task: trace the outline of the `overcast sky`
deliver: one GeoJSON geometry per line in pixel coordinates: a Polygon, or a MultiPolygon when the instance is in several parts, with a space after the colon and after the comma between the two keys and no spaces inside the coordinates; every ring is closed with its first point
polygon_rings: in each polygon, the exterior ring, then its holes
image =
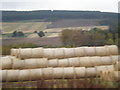
{"type": "Polygon", "coordinates": [[[111,12],[118,12],[118,4],[119,0],[18,0],[20,1],[14,0],[0,0],[0,7],[1,5],[0,9],[3,10],[17,10],[24,11],[28,10],[26,11],[33,10],[89,10],[96,11],[111,12]]]}

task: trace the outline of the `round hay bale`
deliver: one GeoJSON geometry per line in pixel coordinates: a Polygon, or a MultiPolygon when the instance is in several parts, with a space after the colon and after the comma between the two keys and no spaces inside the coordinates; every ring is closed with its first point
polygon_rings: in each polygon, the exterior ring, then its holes
{"type": "Polygon", "coordinates": [[[80,66],[83,67],[91,67],[92,65],[91,60],[90,62],[90,57],[80,57],[80,66]]]}
{"type": "Polygon", "coordinates": [[[50,48],[46,48],[48,49],[43,49],[43,56],[44,58],[53,59],[54,57],[54,49],[50,48]]]}
{"type": "Polygon", "coordinates": [[[24,60],[25,65],[24,63],[25,66],[23,67],[26,69],[32,69],[37,67],[37,63],[36,59],[28,59],[24,60]]]}
{"type": "Polygon", "coordinates": [[[114,65],[106,65],[107,71],[114,71],[114,65]]]}
{"type": "Polygon", "coordinates": [[[97,73],[95,74],[98,76],[100,76],[100,72],[103,71],[107,71],[107,67],[105,66],[95,66],[95,68],[97,73]]]}
{"type": "Polygon", "coordinates": [[[20,70],[19,75],[19,79],[17,80],[22,81],[29,81],[30,79],[30,70],[20,70]]]}
{"type": "Polygon", "coordinates": [[[106,47],[109,48],[110,54],[111,55],[118,55],[118,47],[115,45],[111,45],[106,47]]]}
{"type": "Polygon", "coordinates": [[[49,68],[43,68],[42,71],[43,79],[46,80],[53,79],[53,68],[51,67],[49,68]]]}
{"type": "Polygon", "coordinates": [[[74,48],[75,54],[76,57],[85,56],[85,54],[86,56],[85,51],[83,47],[76,47],[78,48],[74,48]]]}
{"type": "Polygon", "coordinates": [[[13,60],[12,69],[23,69],[25,66],[24,60],[13,60]]]}
{"type": "Polygon", "coordinates": [[[56,79],[63,79],[64,75],[64,68],[60,67],[56,68],[53,68],[53,78],[56,79]]]}
{"type": "Polygon", "coordinates": [[[64,58],[68,58],[76,56],[75,55],[75,53],[74,48],[63,48],[64,52],[64,58]]]}
{"type": "Polygon", "coordinates": [[[7,70],[1,70],[2,72],[2,81],[7,81],[7,70]]]}
{"type": "Polygon", "coordinates": [[[12,67],[12,60],[8,57],[1,57],[2,69],[11,69],[12,67]]]}
{"type": "Polygon", "coordinates": [[[116,71],[120,71],[120,61],[118,62],[116,62],[114,66],[114,70],[116,71]]]}
{"type": "Polygon", "coordinates": [[[98,66],[102,65],[101,57],[97,56],[93,56],[95,57],[90,57],[91,65],[94,66],[98,66]]]}
{"type": "Polygon", "coordinates": [[[14,81],[18,81],[19,74],[19,70],[7,70],[7,81],[9,82],[14,81]]]}
{"type": "Polygon", "coordinates": [[[33,80],[41,80],[42,78],[42,70],[40,69],[31,69],[30,72],[30,78],[31,82],[33,80]]]}
{"type": "Polygon", "coordinates": [[[96,55],[95,48],[96,47],[84,47],[85,52],[87,56],[95,56],[96,55]]]}
{"type": "Polygon", "coordinates": [[[19,52],[19,54],[18,58],[23,59],[27,59],[32,57],[32,48],[25,48],[21,49],[20,47],[19,52]]]}
{"type": "Polygon", "coordinates": [[[18,49],[11,49],[11,56],[17,56],[18,52],[18,49]]]}
{"type": "Polygon", "coordinates": [[[113,55],[111,56],[110,56],[112,60],[112,64],[115,64],[118,60],[119,62],[119,56],[117,55],[113,55]]]}
{"type": "Polygon", "coordinates": [[[64,68],[64,79],[73,79],[74,77],[74,72],[75,74],[73,67],[66,67],[68,68],[64,68]]]}
{"type": "Polygon", "coordinates": [[[69,62],[68,59],[60,59],[62,60],[58,60],[58,66],[61,67],[68,67],[69,66],[69,62]]]}
{"type": "Polygon", "coordinates": [[[55,48],[54,51],[54,58],[60,58],[58,59],[64,58],[64,52],[63,48],[55,48]]]}
{"type": "Polygon", "coordinates": [[[110,57],[108,56],[103,56],[105,57],[101,57],[102,65],[111,65],[112,63],[112,61],[110,57]]]}
{"type": "Polygon", "coordinates": [[[100,46],[102,47],[95,47],[96,55],[97,56],[106,56],[107,54],[106,47],[100,46]]]}
{"type": "Polygon", "coordinates": [[[53,59],[48,61],[48,66],[51,67],[57,67],[58,65],[58,59],[53,59]]]}
{"type": "Polygon", "coordinates": [[[89,77],[96,77],[96,69],[94,68],[86,68],[86,75],[84,76],[89,77]]]}
{"type": "Polygon", "coordinates": [[[37,64],[37,68],[46,68],[48,65],[48,59],[46,58],[42,58],[40,59],[36,59],[37,64]]]}
{"type": "Polygon", "coordinates": [[[84,78],[85,77],[85,73],[86,73],[85,67],[75,67],[75,77],[78,78],[84,78]]]}
{"type": "Polygon", "coordinates": [[[30,57],[35,58],[42,58],[43,54],[43,48],[33,48],[32,51],[32,56],[30,57]]]}
{"type": "Polygon", "coordinates": [[[69,67],[76,66],[80,66],[80,58],[78,57],[74,58],[68,58],[69,63],[69,67]]]}

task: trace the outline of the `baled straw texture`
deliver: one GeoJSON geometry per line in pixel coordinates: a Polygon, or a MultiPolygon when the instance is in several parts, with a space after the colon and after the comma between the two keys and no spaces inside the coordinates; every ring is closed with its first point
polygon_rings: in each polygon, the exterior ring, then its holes
{"type": "Polygon", "coordinates": [[[47,49],[43,49],[43,56],[44,58],[53,59],[54,57],[53,58],[54,54],[54,49],[52,48],[45,48],[47,49]]]}
{"type": "Polygon", "coordinates": [[[66,67],[68,68],[64,68],[64,78],[67,79],[65,78],[70,79],[74,78],[74,72],[75,74],[74,69],[73,67],[66,67]]]}
{"type": "Polygon", "coordinates": [[[42,69],[31,69],[30,72],[30,78],[31,82],[33,80],[41,80],[42,78],[42,69]]]}
{"type": "Polygon", "coordinates": [[[1,57],[2,67],[2,69],[10,69],[12,66],[12,61],[9,57],[5,56],[7,57],[1,57]]]}
{"type": "Polygon", "coordinates": [[[79,66],[80,66],[80,58],[78,57],[74,58],[69,58],[68,57],[69,67],[75,66],[73,67],[77,66],[76,67],[79,66]]]}
{"type": "Polygon", "coordinates": [[[86,73],[85,67],[75,67],[75,78],[81,78],[85,77],[85,73],[86,73]]]}
{"type": "Polygon", "coordinates": [[[116,62],[114,66],[115,71],[120,71],[120,61],[118,62],[116,62]]]}
{"type": "Polygon", "coordinates": [[[43,48],[33,48],[32,51],[32,56],[30,57],[35,58],[42,58],[43,54],[43,48]]]}
{"type": "Polygon", "coordinates": [[[2,72],[2,81],[7,81],[7,70],[1,70],[2,72]]]}
{"type": "Polygon", "coordinates": [[[111,45],[106,47],[109,48],[110,55],[118,55],[118,47],[115,45],[111,45]]]}
{"type": "Polygon", "coordinates": [[[42,69],[43,77],[45,80],[53,79],[53,68],[51,67],[47,68],[44,68],[42,69]]]}
{"type": "Polygon", "coordinates": [[[96,52],[96,56],[106,56],[107,54],[106,47],[100,46],[102,47],[95,47],[96,52]]]}
{"type": "Polygon", "coordinates": [[[58,65],[58,59],[53,59],[48,61],[48,66],[51,67],[57,67],[58,65]]]}
{"type": "Polygon", "coordinates": [[[111,57],[113,65],[114,64],[119,61],[120,61],[119,55],[112,55],[111,57]]]}
{"type": "Polygon", "coordinates": [[[63,79],[64,77],[64,68],[62,67],[56,67],[58,68],[53,68],[53,78],[56,79],[63,79]]]}
{"type": "Polygon", "coordinates": [[[96,55],[95,48],[96,47],[84,47],[85,52],[87,56],[95,56],[96,55]]]}
{"type": "Polygon", "coordinates": [[[96,75],[96,69],[94,68],[86,68],[86,75],[84,76],[89,77],[95,77],[96,75]]]}
{"type": "Polygon", "coordinates": [[[74,48],[63,48],[64,52],[64,58],[68,58],[76,56],[75,55],[75,53],[74,48]]]}
{"type": "Polygon", "coordinates": [[[18,80],[21,81],[29,81],[30,79],[30,70],[20,70],[19,72],[19,76],[18,80]]]}
{"type": "Polygon", "coordinates": [[[112,64],[112,60],[111,60],[110,56],[103,56],[105,57],[101,57],[102,65],[111,65],[112,64]]]}
{"type": "Polygon", "coordinates": [[[77,57],[81,57],[86,55],[85,52],[84,48],[82,47],[76,47],[78,48],[74,48],[75,56],[77,57]]]}
{"type": "Polygon", "coordinates": [[[98,66],[102,65],[101,57],[99,56],[93,56],[95,57],[90,57],[90,61],[92,66],[98,66]]]}
{"type": "MultiPolygon", "coordinates": [[[[14,81],[18,81],[19,75],[19,70],[7,70],[7,77],[6,78],[8,82],[14,81]]],[[[23,74],[22,72],[22,77],[24,77],[23,74]]]]}
{"type": "Polygon", "coordinates": [[[13,60],[12,65],[12,69],[21,69],[25,68],[26,64],[25,66],[25,61],[23,60],[13,60]]]}
{"type": "Polygon", "coordinates": [[[91,60],[90,62],[90,57],[80,57],[80,66],[83,67],[91,67],[92,65],[91,60]]]}
{"type": "Polygon", "coordinates": [[[68,61],[69,63],[68,59],[60,59],[62,60],[58,60],[58,66],[61,67],[68,67],[69,65],[68,61]]]}
{"type": "Polygon", "coordinates": [[[19,53],[18,54],[19,50],[17,49],[11,49],[11,55],[13,56],[17,56],[19,53]]]}
{"type": "Polygon", "coordinates": [[[64,49],[62,48],[56,48],[55,47],[54,52],[53,58],[60,58],[58,59],[63,58],[64,58],[64,49]]]}

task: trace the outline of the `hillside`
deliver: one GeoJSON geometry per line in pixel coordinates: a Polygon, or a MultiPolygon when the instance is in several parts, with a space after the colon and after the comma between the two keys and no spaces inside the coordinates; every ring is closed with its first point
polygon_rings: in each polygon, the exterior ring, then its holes
{"type": "Polygon", "coordinates": [[[41,19],[43,21],[54,21],[64,19],[113,19],[118,18],[118,14],[116,13],[101,12],[99,11],[74,11],[56,10],[50,11],[52,10],[41,10],[37,11],[2,11],[2,16],[3,22],[6,21],[11,21],[9,22],[13,21],[28,20],[33,20],[37,19],[35,20],[41,19]]]}

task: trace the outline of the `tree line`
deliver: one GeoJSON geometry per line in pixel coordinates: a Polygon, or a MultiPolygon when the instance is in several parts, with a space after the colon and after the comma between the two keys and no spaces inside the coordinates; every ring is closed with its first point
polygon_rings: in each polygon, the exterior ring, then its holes
{"type": "Polygon", "coordinates": [[[56,10],[50,11],[52,10],[39,10],[37,11],[2,11],[2,19],[3,23],[5,21],[12,21],[27,20],[42,19],[45,21],[55,21],[61,19],[113,19],[118,18],[118,14],[116,13],[101,12],[99,11],[74,11],[56,10]]]}

